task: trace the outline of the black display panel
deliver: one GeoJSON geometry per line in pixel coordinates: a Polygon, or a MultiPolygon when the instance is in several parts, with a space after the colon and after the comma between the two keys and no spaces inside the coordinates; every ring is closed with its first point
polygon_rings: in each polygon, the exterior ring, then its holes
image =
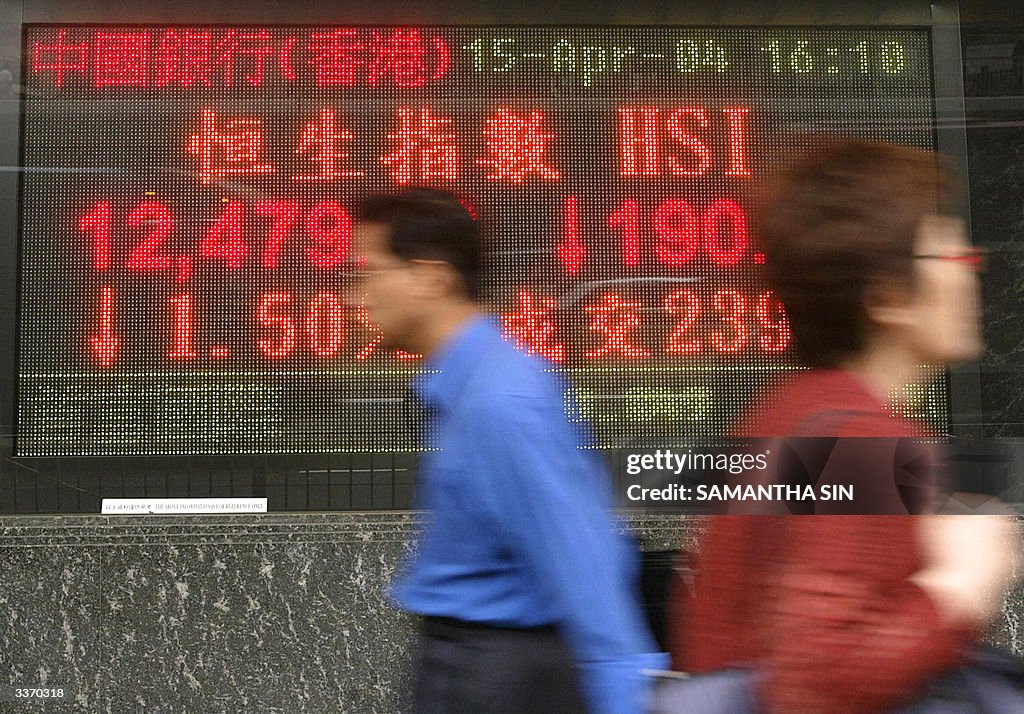
{"type": "MultiPolygon", "coordinates": [[[[23,160],[16,455],[23,456],[416,451],[419,414],[405,397],[419,356],[378,350],[379,333],[348,288],[352,210],[362,195],[425,184],[455,190],[480,219],[489,258],[484,294],[511,339],[568,372],[574,393],[573,414],[595,423],[601,448],[668,446],[721,433],[750,395],[794,368],[783,307],[760,282],[763,257],[749,233],[752,185],[778,169],[809,133],[852,135],[935,148],[930,38],[925,28],[439,27],[84,26],[26,25],[24,40],[23,160]]],[[[900,397],[906,408],[945,431],[949,402],[942,379],[900,397]]]]}

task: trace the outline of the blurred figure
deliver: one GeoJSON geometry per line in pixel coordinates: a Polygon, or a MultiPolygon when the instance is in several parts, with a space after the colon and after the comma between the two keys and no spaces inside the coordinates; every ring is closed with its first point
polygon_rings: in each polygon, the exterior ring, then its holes
{"type": "MultiPolygon", "coordinates": [[[[914,498],[895,484],[891,467],[877,473],[877,516],[722,516],[712,519],[700,557],[692,599],[681,586],[674,591],[671,645],[675,668],[694,673],[751,665],[758,672],[757,695],[765,711],[777,714],[836,714],[885,711],[921,696],[929,683],[964,660],[965,649],[999,610],[1017,547],[1011,520],[996,516],[939,516],[933,498],[914,498]]],[[[962,221],[940,212],[949,181],[933,154],[890,145],[848,140],[815,151],[783,176],[765,202],[759,231],[771,286],[785,305],[801,360],[812,369],[769,392],[738,421],[736,436],[908,437],[921,433],[921,427],[890,415],[886,404],[893,389],[911,380],[919,364],[949,364],[980,355],[978,256],[967,243],[962,221]]]]}
{"type": "Polygon", "coordinates": [[[425,374],[416,389],[429,415],[426,429],[431,450],[421,456],[418,505],[427,511],[427,522],[406,573],[392,589],[400,607],[422,616],[422,651],[414,697],[414,710],[426,713],[610,712],[626,714],[642,712],[645,690],[640,668],[664,664],[644,625],[636,589],[635,554],[617,533],[610,516],[610,479],[594,452],[581,450],[578,434],[563,412],[563,390],[541,362],[516,350],[477,304],[481,249],[476,222],[452,194],[415,188],[392,196],[373,196],[363,203],[354,236],[359,296],[389,346],[425,354],[425,374]]]}

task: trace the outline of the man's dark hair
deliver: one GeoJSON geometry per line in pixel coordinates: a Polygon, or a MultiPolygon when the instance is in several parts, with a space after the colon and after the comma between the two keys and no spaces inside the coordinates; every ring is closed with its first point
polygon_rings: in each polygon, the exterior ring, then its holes
{"type": "Polygon", "coordinates": [[[799,355],[807,366],[832,367],[863,349],[868,325],[865,309],[866,292],[875,281],[888,280],[913,288],[912,256],[919,223],[926,214],[942,213],[953,187],[946,168],[933,153],[885,143],[831,139],[832,143],[818,146],[782,174],[764,193],[754,227],[767,257],[765,266],[768,282],[785,305],[799,355]]]}
{"type": "Polygon", "coordinates": [[[453,193],[427,188],[409,188],[393,194],[371,195],[363,201],[358,210],[357,219],[362,222],[380,223],[389,226],[390,251],[404,260],[437,260],[446,262],[454,268],[463,281],[467,295],[472,301],[480,298],[481,241],[476,221],[465,205],[453,193]]]}

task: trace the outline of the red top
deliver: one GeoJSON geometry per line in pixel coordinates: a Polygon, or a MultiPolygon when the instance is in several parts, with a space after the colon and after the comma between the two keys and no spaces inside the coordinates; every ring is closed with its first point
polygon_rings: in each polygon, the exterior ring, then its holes
{"type": "MultiPolygon", "coordinates": [[[[923,565],[912,516],[721,516],[712,518],[698,563],[699,574],[692,600],[680,586],[673,595],[670,642],[675,668],[696,673],[756,662],[763,675],[760,694],[769,711],[779,714],[840,714],[881,711],[913,698],[931,678],[961,661],[963,646],[976,638],[973,626],[944,621],[926,593],[907,579],[923,565]]],[[[796,432],[805,436],[908,436],[914,431],[910,425],[892,418],[862,384],[845,372],[821,370],[803,373],[741,419],[736,433],[748,436],[780,436],[796,432]],[[843,419],[819,418],[814,415],[845,412],[843,419]]]]}

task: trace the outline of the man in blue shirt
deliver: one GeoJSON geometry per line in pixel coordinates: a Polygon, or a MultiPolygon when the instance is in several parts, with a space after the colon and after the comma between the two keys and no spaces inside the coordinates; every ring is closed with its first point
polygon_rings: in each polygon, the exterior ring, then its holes
{"type": "Polygon", "coordinates": [[[524,355],[503,339],[499,327],[482,313],[476,300],[481,250],[476,222],[454,196],[437,191],[414,189],[392,196],[374,196],[363,203],[354,237],[363,303],[389,346],[425,354],[425,375],[416,389],[428,413],[428,450],[421,462],[418,500],[427,517],[418,550],[392,594],[400,607],[423,616],[423,650],[415,695],[416,712],[590,712],[623,714],[643,712],[646,691],[640,669],[665,666],[641,615],[636,587],[636,556],[615,530],[610,514],[610,480],[595,452],[582,450],[579,435],[564,413],[564,389],[539,359],[524,355]]]}

